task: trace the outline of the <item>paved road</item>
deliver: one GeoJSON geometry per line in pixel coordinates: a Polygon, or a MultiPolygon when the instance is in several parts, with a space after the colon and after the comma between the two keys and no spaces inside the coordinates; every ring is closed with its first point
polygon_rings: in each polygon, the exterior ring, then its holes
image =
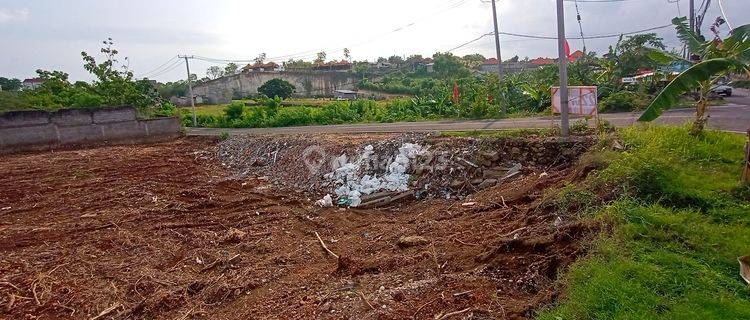
{"type": "MultiPolygon", "coordinates": [[[[404,132],[454,131],[463,130],[494,130],[520,128],[548,128],[555,124],[559,124],[559,120],[551,117],[539,117],[535,118],[528,118],[493,120],[466,120],[384,123],[353,124],[341,125],[315,126],[271,128],[227,129],[213,128],[188,128],[188,135],[218,135],[222,132],[233,134],[329,133],[371,133],[404,132]]],[[[750,95],[747,90],[735,89],[735,95],[728,99],[728,105],[711,107],[708,127],[714,129],[744,133],[750,128],[750,95]]],[[[695,115],[693,109],[674,109],[664,113],[656,122],[667,124],[681,124],[691,121],[695,115]]],[[[615,126],[628,126],[634,124],[639,114],[635,113],[614,113],[601,115],[615,126]]]]}

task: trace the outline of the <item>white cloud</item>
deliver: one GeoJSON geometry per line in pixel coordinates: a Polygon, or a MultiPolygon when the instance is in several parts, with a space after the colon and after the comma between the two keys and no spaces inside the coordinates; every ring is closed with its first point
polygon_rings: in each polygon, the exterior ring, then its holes
{"type": "Polygon", "coordinates": [[[0,24],[5,23],[20,22],[28,20],[29,13],[28,9],[14,10],[0,8],[0,24]]]}

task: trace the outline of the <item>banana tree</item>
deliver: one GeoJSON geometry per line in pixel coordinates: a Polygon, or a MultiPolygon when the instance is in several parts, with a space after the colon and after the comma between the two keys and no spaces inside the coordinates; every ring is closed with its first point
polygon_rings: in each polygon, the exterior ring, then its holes
{"type": "MultiPolygon", "coordinates": [[[[727,38],[721,39],[715,31],[715,39],[707,41],[701,35],[690,30],[685,17],[672,19],[672,23],[676,26],[678,37],[682,40],[693,55],[690,60],[685,60],[673,54],[660,51],[652,51],[650,57],[660,63],[669,63],[679,60],[686,61],[691,64],[689,68],[678,75],[659,93],[638,120],[646,122],[651,121],[659,117],[664,110],[678,104],[682,95],[697,89],[696,115],[691,132],[696,134],[702,131],[707,121],[708,101],[708,96],[717,81],[731,73],[750,73],[750,25],[744,25],[733,30],[727,38]]],[[[716,30],[724,21],[718,18],[711,31],[716,30]]]]}

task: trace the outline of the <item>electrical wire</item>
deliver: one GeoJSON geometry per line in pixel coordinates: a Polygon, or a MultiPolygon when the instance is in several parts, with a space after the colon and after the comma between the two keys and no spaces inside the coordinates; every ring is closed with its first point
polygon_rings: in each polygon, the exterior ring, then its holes
{"type": "Polygon", "coordinates": [[[157,72],[165,66],[173,62],[173,60],[178,59],[177,55],[175,55],[168,60],[162,64],[151,70],[143,73],[142,74],[144,77],[153,73],[155,73],[157,72]]]}
{"type": "MultiPolygon", "coordinates": [[[[159,72],[155,74],[152,74],[147,77],[151,78],[155,78],[161,76],[170,72],[183,65],[184,61],[179,59],[178,59],[168,67],[162,71],[159,72]]],[[[142,78],[146,78],[145,76],[142,78]]]]}
{"type": "Polygon", "coordinates": [[[726,14],[723,6],[723,2],[722,0],[718,0],[719,7],[724,20],[725,20],[730,30],[733,30],[732,26],[726,14]]]}
{"type": "MultiPolygon", "coordinates": [[[[672,26],[670,23],[669,25],[665,25],[623,33],[613,34],[600,35],[584,37],[565,37],[568,39],[598,39],[619,37],[623,35],[629,35],[636,34],[644,32],[657,30],[667,28],[672,26]]],[[[515,33],[507,32],[499,32],[499,34],[509,36],[541,40],[557,40],[557,37],[553,36],[530,35],[526,34],[515,33]]],[[[490,33],[483,34],[476,38],[459,45],[451,49],[445,52],[451,52],[464,47],[470,44],[480,40],[487,36],[494,35],[494,32],[488,32],[490,33]]]]}

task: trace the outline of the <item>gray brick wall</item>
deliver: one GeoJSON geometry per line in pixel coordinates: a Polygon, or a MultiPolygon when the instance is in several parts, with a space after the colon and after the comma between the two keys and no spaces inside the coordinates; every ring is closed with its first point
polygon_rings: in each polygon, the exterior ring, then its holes
{"type": "Polygon", "coordinates": [[[127,107],[108,109],[65,109],[53,112],[35,111],[27,111],[11,112],[0,115],[0,154],[31,150],[45,150],[68,146],[101,144],[108,143],[135,143],[157,141],[171,139],[181,136],[181,123],[178,117],[141,120],[137,119],[135,109],[127,107]]]}

